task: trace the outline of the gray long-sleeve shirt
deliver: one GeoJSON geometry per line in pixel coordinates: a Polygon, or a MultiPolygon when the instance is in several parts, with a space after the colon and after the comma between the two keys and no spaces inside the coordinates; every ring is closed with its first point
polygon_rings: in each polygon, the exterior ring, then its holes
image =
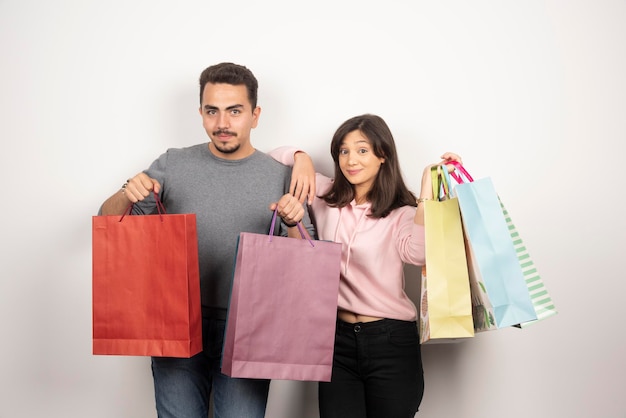
{"type": "MultiPolygon", "coordinates": [[[[221,318],[225,318],[229,300],[237,242],[240,232],[269,233],[272,213],[269,209],[270,203],[278,201],[281,196],[288,192],[291,169],[259,151],[242,160],[224,160],[213,155],[208,148],[208,143],[180,149],[170,149],[153,162],[144,173],[159,181],[162,187],[160,197],[168,213],[196,213],[202,306],[205,315],[221,318]]],[[[151,197],[133,206],[133,213],[138,214],[154,213],[156,201],[151,197]]],[[[302,222],[313,237],[314,230],[307,212],[302,222]]],[[[278,233],[286,236],[284,225],[278,233]]]]}

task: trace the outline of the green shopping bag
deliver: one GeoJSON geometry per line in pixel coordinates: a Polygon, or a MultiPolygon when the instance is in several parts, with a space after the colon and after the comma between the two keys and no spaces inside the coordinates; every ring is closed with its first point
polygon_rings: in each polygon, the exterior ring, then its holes
{"type": "Polygon", "coordinates": [[[502,202],[500,201],[501,207],[510,232],[520,265],[522,269],[526,284],[528,288],[533,306],[537,315],[537,319],[528,321],[515,325],[517,328],[523,328],[530,325],[558,314],[552,299],[545,286],[529,254],[525,245],[502,202]]]}

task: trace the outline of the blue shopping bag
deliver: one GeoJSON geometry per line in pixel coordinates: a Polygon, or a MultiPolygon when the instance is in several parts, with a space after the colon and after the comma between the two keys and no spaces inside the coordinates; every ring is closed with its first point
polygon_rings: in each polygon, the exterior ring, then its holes
{"type": "MultiPolygon", "coordinates": [[[[489,177],[473,181],[467,174],[468,181],[464,182],[457,173],[454,177],[459,183],[453,187],[453,193],[458,199],[462,217],[462,222],[468,245],[472,253],[472,265],[473,273],[484,285],[494,313],[497,328],[512,326],[537,319],[537,317],[513,241],[499,199],[492,181],[489,177]]],[[[459,171],[466,174],[464,169],[459,171]]],[[[463,167],[456,164],[457,168],[463,167]]]]}

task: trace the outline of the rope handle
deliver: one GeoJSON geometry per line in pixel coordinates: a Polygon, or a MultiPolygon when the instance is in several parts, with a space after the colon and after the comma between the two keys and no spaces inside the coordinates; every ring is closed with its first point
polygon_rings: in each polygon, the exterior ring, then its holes
{"type": "MultiPolygon", "coordinates": [[[[300,221],[299,220],[296,224],[296,225],[303,239],[307,239],[313,248],[315,246],[313,242],[303,228],[300,221]]],[[[271,242],[274,234],[274,232],[277,216],[277,209],[279,208],[276,208],[273,213],[271,225],[269,233],[269,242],[271,242]]]]}
{"type": "MultiPolygon", "coordinates": [[[[156,205],[156,206],[158,213],[161,219],[161,222],[163,222],[163,214],[166,214],[165,206],[164,205],[160,199],[158,193],[154,192],[153,193],[155,199],[156,205]]],[[[122,215],[119,221],[119,222],[123,222],[122,221],[126,215],[131,215],[132,209],[135,203],[131,202],[128,206],[125,211],[122,215]]]]}

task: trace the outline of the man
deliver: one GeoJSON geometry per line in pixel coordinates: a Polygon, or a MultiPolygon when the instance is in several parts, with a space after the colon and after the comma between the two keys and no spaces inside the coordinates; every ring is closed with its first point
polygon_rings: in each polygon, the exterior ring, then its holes
{"type": "Polygon", "coordinates": [[[203,351],[189,359],[152,357],[152,366],[157,410],[159,418],[207,418],[210,394],[213,390],[215,418],[264,418],[270,380],[230,378],[220,372],[220,367],[226,316],[235,257],[237,238],[242,231],[268,234],[273,209],[277,204],[282,221],[281,234],[300,238],[296,222],[304,218],[304,224],[312,235],[314,231],[303,204],[307,191],[294,179],[291,189],[301,200],[290,194],[290,172],[288,168],[253,147],[250,137],[251,130],[257,126],[261,110],[257,105],[257,79],[246,67],[230,63],[222,63],[206,68],[200,76],[200,113],[210,142],[180,149],[170,149],[155,160],[149,168],[128,180],[121,189],[104,202],[101,208],[102,215],[118,215],[124,213],[132,201],[134,214],[147,214],[155,211],[153,192],[158,193],[168,213],[195,213],[197,222],[203,325],[203,351]]]}

